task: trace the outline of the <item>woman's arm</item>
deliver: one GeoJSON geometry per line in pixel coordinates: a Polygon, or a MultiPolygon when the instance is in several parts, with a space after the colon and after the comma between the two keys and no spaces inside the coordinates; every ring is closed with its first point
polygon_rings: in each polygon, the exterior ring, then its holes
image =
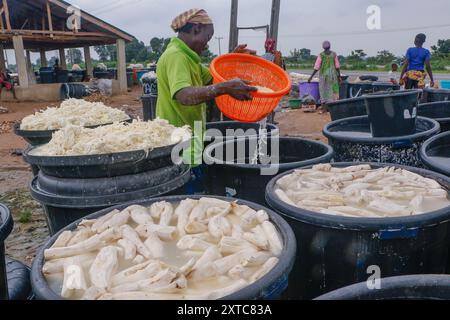
{"type": "Polygon", "coordinates": [[[257,88],[249,86],[248,82],[240,80],[233,80],[215,85],[211,85],[203,87],[189,87],[182,89],[176,93],[175,98],[180,104],[187,106],[194,106],[214,99],[219,96],[227,94],[238,100],[243,100],[243,101],[252,99],[251,92],[257,91],[257,88]]]}
{"type": "Polygon", "coordinates": [[[320,69],[321,68],[322,60],[321,56],[319,55],[316,60],[314,67],[314,70],[311,76],[308,81],[309,82],[311,82],[314,77],[320,69]]]}
{"type": "Polygon", "coordinates": [[[430,60],[427,60],[426,63],[426,69],[428,74],[429,74],[431,82],[430,85],[432,87],[434,87],[435,83],[434,82],[434,78],[431,64],[430,60]]]}

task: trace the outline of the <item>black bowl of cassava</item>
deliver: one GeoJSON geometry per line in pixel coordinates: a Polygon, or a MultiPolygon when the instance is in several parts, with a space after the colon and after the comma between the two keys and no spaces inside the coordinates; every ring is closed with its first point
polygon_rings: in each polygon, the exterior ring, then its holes
{"type": "Polygon", "coordinates": [[[449,198],[450,178],[428,170],[389,164],[361,163],[334,163],[301,168],[279,175],[268,184],[266,192],[266,200],[275,211],[283,216],[294,229],[299,246],[296,263],[290,282],[294,284],[291,293],[293,297],[314,298],[323,294],[358,282],[367,281],[368,275],[379,270],[384,277],[414,274],[445,274],[448,263],[450,236],[450,202],[449,198]]]}
{"type": "Polygon", "coordinates": [[[31,280],[37,300],[59,300],[63,299],[78,300],[231,300],[274,299],[279,298],[288,285],[288,276],[292,268],[296,250],[296,242],[292,229],[282,218],[272,211],[256,204],[231,198],[190,196],[177,196],[160,198],[122,205],[104,210],[89,216],[70,225],[50,239],[38,253],[33,263],[31,280]]]}

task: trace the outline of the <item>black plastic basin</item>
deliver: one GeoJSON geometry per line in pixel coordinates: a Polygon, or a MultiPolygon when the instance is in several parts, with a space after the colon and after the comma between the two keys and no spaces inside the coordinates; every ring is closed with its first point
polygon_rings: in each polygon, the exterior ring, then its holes
{"type": "Polygon", "coordinates": [[[409,135],[414,133],[416,128],[417,109],[420,90],[406,90],[405,91],[401,91],[385,93],[377,93],[364,96],[372,133],[373,137],[391,137],[409,135]]]}
{"type": "MultiPolygon", "coordinates": [[[[250,202],[234,199],[215,197],[219,199],[229,201],[236,201],[241,205],[246,205],[256,210],[266,210],[271,220],[275,225],[279,232],[284,244],[283,250],[280,256],[280,262],[266,275],[258,281],[243,289],[222,299],[223,300],[267,300],[278,299],[286,289],[288,282],[289,273],[291,272],[296,253],[296,241],[292,230],[288,224],[276,213],[264,207],[250,202]]],[[[31,278],[33,289],[38,300],[62,300],[63,298],[58,294],[51,290],[42,272],[42,268],[44,263],[44,251],[51,247],[61,233],[67,230],[75,230],[81,220],[73,223],[57,234],[52,237],[39,251],[33,263],[31,278]]],[[[110,212],[115,209],[122,210],[133,204],[137,204],[149,207],[153,203],[161,201],[167,201],[173,203],[178,203],[186,198],[197,199],[201,196],[177,196],[175,197],[166,197],[130,203],[100,211],[85,218],[88,219],[96,219],[110,212]]]]}
{"type": "Polygon", "coordinates": [[[424,104],[420,104],[418,107],[418,116],[426,117],[429,118],[434,119],[440,123],[441,128],[441,132],[450,131],[450,101],[446,101],[442,102],[436,102],[424,104]]]}
{"type": "Polygon", "coordinates": [[[446,132],[431,138],[425,142],[421,149],[420,155],[422,160],[427,167],[434,171],[439,172],[446,175],[450,177],[450,132],[446,132]]]}

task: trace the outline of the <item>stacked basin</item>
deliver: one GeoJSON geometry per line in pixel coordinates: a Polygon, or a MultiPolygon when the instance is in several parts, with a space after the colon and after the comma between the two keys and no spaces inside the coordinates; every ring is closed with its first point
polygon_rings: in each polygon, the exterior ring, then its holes
{"type": "Polygon", "coordinates": [[[61,229],[73,222],[87,215],[102,209],[130,201],[170,194],[177,194],[184,193],[182,188],[191,178],[190,167],[183,165],[173,165],[171,158],[173,146],[154,149],[148,152],[144,151],[136,151],[99,155],[87,156],[49,157],[32,155],[35,148],[28,149],[24,155],[25,161],[39,168],[39,173],[31,183],[31,192],[33,197],[43,205],[46,213],[51,234],[55,234],[61,229]]]}

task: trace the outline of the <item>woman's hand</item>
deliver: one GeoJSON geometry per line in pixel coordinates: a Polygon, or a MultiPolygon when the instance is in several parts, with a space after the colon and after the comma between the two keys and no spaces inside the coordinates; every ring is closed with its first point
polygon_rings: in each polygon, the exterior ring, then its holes
{"type": "Polygon", "coordinates": [[[234,80],[233,80],[222,83],[218,85],[217,85],[224,94],[227,94],[238,100],[244,101],[251,100],[253,98],[250,94],[251,92],[255,92],[259,90],[255,87],[249,86],[250,82],[238,79],[234,80]]]}
{"type": "Polygon", "coordinates": [[[257,52],[254,50],[249,49],[247,48],[247,44],[242,44],[237,46],[233,52],[234,53],[248,54],[252,55],[256,55],[257,52]]]}

